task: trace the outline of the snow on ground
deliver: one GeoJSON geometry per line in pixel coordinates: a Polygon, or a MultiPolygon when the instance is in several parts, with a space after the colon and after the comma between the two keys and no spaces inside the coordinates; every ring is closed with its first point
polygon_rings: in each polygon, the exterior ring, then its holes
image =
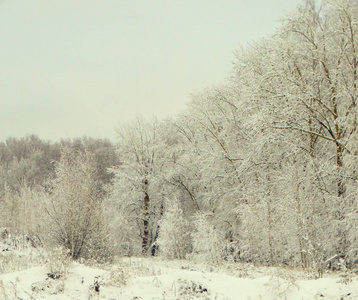
{"type": "Polygon", "coordinates": [[[209,266],[186,261],[168,261],[157,258],[122,258],[115,265],[96,268],[77,263],[68,266],[67,274],[57,279],[48,278],[48,265],[39,266],[20,271],[0,275],[0,299],[57,299],[61,300],[74,299],[107,299],[140,300],[203,299],[215,299],[219,300],[246,299],[358,299],[358,278],[349,274],[326,274],[324,278],[318,279],[312,279],[312,274],[291,270],[276,268],[256,268],[250,265],[232,264],[227,264],[220,266],[209,266]],[[98,291],[94,290],[97,285],[98,291]],[[98,285],[94,284],[98,280],[98,285]]]}

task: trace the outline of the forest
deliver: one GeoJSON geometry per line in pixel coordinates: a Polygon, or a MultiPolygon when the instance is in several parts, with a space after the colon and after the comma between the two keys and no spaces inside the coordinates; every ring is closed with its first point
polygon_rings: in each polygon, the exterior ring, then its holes
{"type": "Polygon", "coordinates": [[[358,2],[353,0],[332,0],[319,4],[308,0],[296,10],[281,20],[280,27],[273,35],[234,52],[232,70],[224,84],[208,87],[191,95],[186,110],[173,118],[164,120],[139,118],[117,127],[117,141],[86,137],[55,142],[43,140],[34,134],[19,138],[11,137],[0,143],[0,236],[25,236],[34,242],[50,249],[62,246],[73,260],[94,260],[100,262],[112,262],[115,257],[150,256],[207,262],[217,264],[221,262],[248,263],[259,266],[294,267],[322,272],[338,259],[349,269],[358,269],[358,107],[358,2]]]}

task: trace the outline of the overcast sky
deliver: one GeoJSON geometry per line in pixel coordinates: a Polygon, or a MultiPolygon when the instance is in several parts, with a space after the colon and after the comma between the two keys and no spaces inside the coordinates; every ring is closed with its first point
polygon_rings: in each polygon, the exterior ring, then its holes
{"type": "Polygon", "coordinates": [[[276,21],[299,4],[299,0],[96,0],[0,0],[0,141],[9,136],[21,137],[32,132],[45,139],[57,140],[61,137],[77,137],[86,136],[115,138],[114,128],[121,122],[129,121],[137,115],[165,117],[177,115],[188,101],[190,93],[214,84],[221,84],[231,71],[232,52],[240,47],[273,33],[279,25],[276,21]]]}

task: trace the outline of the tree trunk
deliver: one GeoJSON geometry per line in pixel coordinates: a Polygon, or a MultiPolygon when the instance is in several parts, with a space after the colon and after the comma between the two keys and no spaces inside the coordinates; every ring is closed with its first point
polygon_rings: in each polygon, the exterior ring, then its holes
{"type": "MultiPolygon", "coordinates": [[[[158,245],[156,243],[157,240],[159,235],[160,230],[160,226],[158,223],[154,238],[152,243],[151,254],[153,256],[155,256],[158,249],[158,245]]],[[[164,209],[163,203],[162,202],[160,209],[160,218],[159,220],[163,217],[164,209]]]]}
{"type": "Polygon", "coordinates": [[[148,194],[148,181],[149,180],[145,179],[144,184],[144,189],[145,193],[144,198],[144,203],[143,208],[144,212],[143,225],[144,226],[142,242],[142,253],[147,253],[148,249],[149,233],[149,212],[150,198],[148,194]]]}
{"type": "MultiPolygon", "coordinates": [[[[303,234],[304,231],[302,219],[302,213],[300,197],[299,192],[300,188],[300,184],[298,182],[297,184],[296,198],[297,212],[297,221],[298,233],[298,237],[300,248],[301,263],[304,270],[308,267],[308,264],[306,248],[306,243],[303,234]]],[[[298,179],[298,174],[297,176],[297,181],[298,179]]]]}

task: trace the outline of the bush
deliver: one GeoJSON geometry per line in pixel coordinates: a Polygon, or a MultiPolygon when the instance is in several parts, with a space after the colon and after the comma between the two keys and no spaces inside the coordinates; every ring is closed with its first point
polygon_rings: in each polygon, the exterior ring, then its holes
{"type": "Polygon", "coordinates": [[[212,224],[210,223],[208,215],[202,214],[198,214],[195,219],[194,223],[195,227],[195,230],[192,234],[193,245],[194,249],[194,258],[204,262],[214,263],[216,264],[223,260],[224,255],[225,243],[224,234],[212,224]]]}
{"type": "Polygon", "coordinates": [[[157,244],[159,247],[159,254],[167,258],[174,259],[181,259],[185,258],[185,255],[191,251],[191,243],[189,225],[188,221],[183,217],[183,211],[179,208],[176,202],[168,210],[164,215],[162,219],[159,223],[160,229],[157,244]]]}
{"type": "Polygon", "coordinates": [[[60,162],[56,163],[55,178],[49,182],[50,193],[46,209],[48,234],[56,244],[69,250],[69,254],[73,259],[77,259],[81,257],[88,258],[98,257],[102,260],[108,256],[108,248],[106,244],[106,230],[103,205],[99,195],[98,184],[96,180],[96,171],[92,155],[89,153],[76,152],[68,148],[64,148],[60,162]]]}

